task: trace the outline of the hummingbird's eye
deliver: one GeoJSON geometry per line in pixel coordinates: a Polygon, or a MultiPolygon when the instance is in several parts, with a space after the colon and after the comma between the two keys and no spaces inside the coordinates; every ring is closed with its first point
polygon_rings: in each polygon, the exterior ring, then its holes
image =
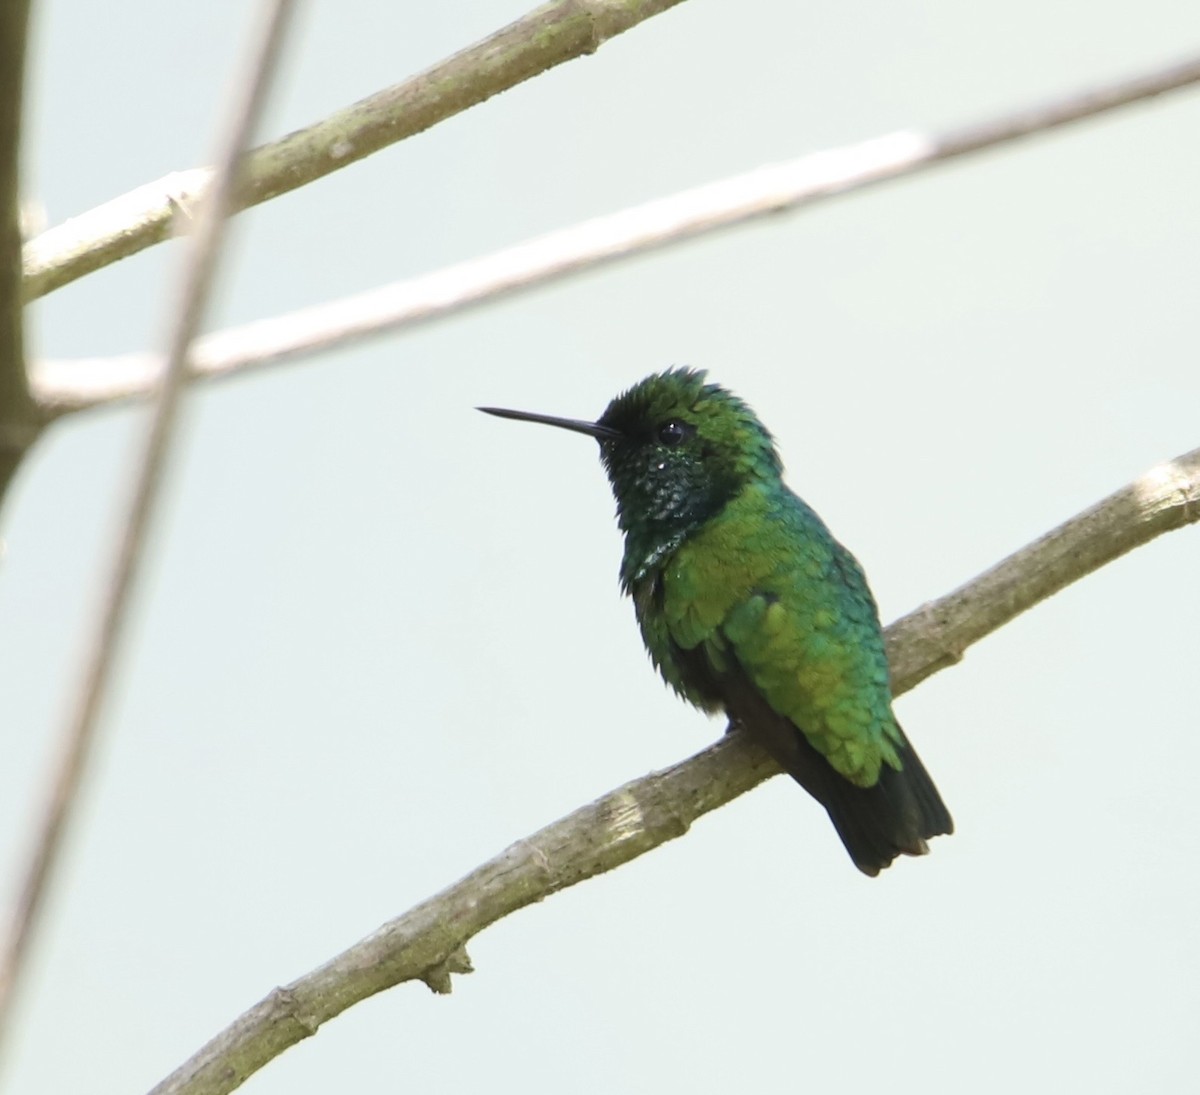
{"type": "Polygon", "coordinates": [[[686,423],[676,420],[669,420],[659,427],[657,435],[660,442],[668,446],[675,446],[684,441],[691,431],[691,427],[686,423]]]}

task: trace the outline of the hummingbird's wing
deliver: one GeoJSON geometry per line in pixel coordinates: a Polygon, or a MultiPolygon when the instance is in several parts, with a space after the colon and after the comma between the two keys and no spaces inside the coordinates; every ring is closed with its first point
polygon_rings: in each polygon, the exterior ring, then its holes
{"type": "Polygon", "coordinates": [[[876,784],[883,764],[899,770],[905,740],[892,712],[889,672],[876,606],[860,566],[808,506],[790,492],[745,496],[734,504],[744,512],[729,513],[681,547],[664,577],[661,621],[688,668],[684,682],[701,683],[707,675],[695,656],[702,653],[711,673],[713,690],[727,694],[730,682],[717,683],[736,670],[745,676],[774,712],[787,719],[842,777],[861,788],[876,784]]]}
{"type": "Polygon", "coordinates": [[[731,608],[710,645],[725,649],[774,711],[786,717],[839,774],[862,788],[877,783],[882,764],[898,769],[903,766],[897,752],[906,742],[892,712],[889,673],[876,608],[857,562],[835,542],[830,553],[822,553],[819,575],[808,565],[781,568],[772,578],[731,608]]]}
{"type": "Polygon", "coordinates": [[[662,612],[654,626],[665,631],[671,647],[663,675],[686,695],[703,706],[719,705],[825,807],[851,857],[864,873],[875,875],[899,854],[923,854],[928,837],[952,831],[954,825],[933,783],[892,714],[888,666],[876,607],[859,565],[798,498],[791,503],[770,499],[757,522],[743,521],[710,528],[681,549],[664,572],[657,594],[662,612]]]}

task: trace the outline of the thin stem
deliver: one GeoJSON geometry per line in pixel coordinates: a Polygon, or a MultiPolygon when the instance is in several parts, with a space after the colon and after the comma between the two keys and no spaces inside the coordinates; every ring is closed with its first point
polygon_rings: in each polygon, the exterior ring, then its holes
{"type": "Polygon", "coordinates": [[[60,756],[0,965],[0,1037],[11,1028],[12,1011],[19,981],[84,776],[107,686],[110,681],[151,514],[160,490],[188,368],[188,352],[204,312],[215,273],[242,153],[258,117],[277,61],[293,0],[267,0],[247,71],[238,83],[219,145],[218,166],[210,194],[197,213],[177,297],[169,316],[166,357],[143,450],[136,464],[128,502],[74,702],[64,728],[60,756]]]}
{"type": "MultiPolygon", "coordinates": [[[[897,179],[965,155],[989,149],[1200,82],[1200,57],[1133,78],[1075,92],[1054,102],[1026,107],[938,135],[899,132],[862,143],[807,155],[581,223],[488,255],[368,292],[207,336],[195,347],[195,369],[201,376],[216,377],[312,354],[359,339],[445,317],[503,296],[621,259],[786,210],[792,210],[886,180],[897,179]]],[[[33,371],[36,394],[47,415],[57,415],[144,394],[162,367],[155,357],[142,354],[106,359],[40,363],[33,371]]]]}
{"type": "MultiPolygon", "coordinates": [[[[270,995],[250,1009],[153,1090],[152,1095],[225,1095],[285,1049],[312,1034],[325,1022],[367,997],[409,980],[420,979],[436,992],[450,991],[452,974],[471,971],[465,945],[473,936],[510,913],[635,858],[686,832],[695,819],[725,804],[780,771],[772,761],[739,734],[730,734],[705,750],[665,770],[637,779],[516,843],[444,891],[387,924],[324,965],[270,995]]],[[[1097,567],[1167,531],[1200,520],[1200,448],[1155,469],[1001,563],[969,584],[892,625],[887,631],[896,693],[904,692],[960,656],[965,647],[1097,567]]]]}

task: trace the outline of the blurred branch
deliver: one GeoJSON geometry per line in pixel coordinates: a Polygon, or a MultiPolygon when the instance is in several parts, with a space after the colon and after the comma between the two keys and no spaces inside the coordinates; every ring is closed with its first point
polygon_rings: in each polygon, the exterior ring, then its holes
{"type": "Polygon", "coordinates": [[[27,384],[22,321],[20,190],[20,144],[26,47],[28,40],[30,0],[9,0],[0,7],[0,494],[1,498],[21,459],[41,430],[41,417],[27,384]]]}
{"type": "Polygon", "coordinates": [[[246,70],[235,86],[227,120],[223,121],[213,185],[200,207],[186,257],[178,295],[169,316],[166,362],[151,413],[145,444],[133,474],[130,496],[84,663],[82,678],[64,731],[59,761],[55,768],[45,810],[0,961],[0,1038],[10,1031],[16,992],[84,775],[99,715],[113,668],[132,589],[154,505],[160,491],[188,366],[188,353],[208,301],[244,149],[258,118],[278,56],[293,0],[263,0],[261,21],[246,70]]]}
{"type": "MultiPolygon", "coordinates": [[[[759,217],[804,206],[881,181],[904,177],[945,161],[993,147],[1200,82],[1200,57],[1141,76],[1074,93],[1054,102],[1032,106],[935,136],[902,132],[768,166],[560,230],[495,253],[351,297],[209,335],[198,342],[194,356],[196,373],[213,378],[310,354],[369,336],[446,316],[517,291],[759,217]]],[[[42,362],[31,371],[36,394],[48,415],[58,415],[144,394],[162,367],[153,355],[136,354],[106,359],[42,362]]]]}
{"type": "MultiPolygon", "coordinates": [[[[554,0],[535,9],[508,26],[407,81],[374,94],[313,125],[251,152],[235,208],[244,209],[305,185],[417,133],[564,62],[596,52],[608,39],[677,4],[682,0],[554,0]]],[[[32,240],[25,248],[25,299],[34,299],[98,269],[170,238],[178,212],[192,207],[208,186],[212,172],[206,167],[170,174],[61,224],[32,240]]]]}
{"type": "MultiPolygon", "coordinates": [[[[313,972],[269,994],[152,1091],[152,1095],[225,1095],[266,1063],[357,1002],[405,981],[422,980],[436,992],[450,992],[452,974],[471,971],[464,946],[473,936],[510,913],[568,887],[623,864],[684,833],[698,817],[729,802],[780,770],[740,734],[730,734],[700,753],[672,767],[632,781],[510,847],[449,888],[389,923],[313,972]]],[[[893,624],[887,632],[897,695],[959,658],[967,646],[1094,569],[1162,533],[1200,520],[1200,453],[1200,448],[1158,467],[957,590],[893,624]]]]}

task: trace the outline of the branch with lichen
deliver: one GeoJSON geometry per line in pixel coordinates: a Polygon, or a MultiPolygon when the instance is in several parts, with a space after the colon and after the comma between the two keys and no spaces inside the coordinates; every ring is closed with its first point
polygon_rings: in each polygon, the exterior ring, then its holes
{"type": "MultiPolygon", "coordinates": [[[[315,1033],[322,1024],[366,998],[407,981],[421,980],[436,992],[450,992],[452,974],[472,971],[465,947],[472,937],[502,918],[545,897],[621,865],[687,832],[693,822],[780,771],[771,759],[736,732],[673,767],[637,779],[514,844],[458,882],[394,920],[312,972],[269,994],[154,1089],[151,1095],[225,1095],[290,1046],[315,1033]]],[[[961,658],[966,648],[1032,606],[1108,562],[1163,533],[1200,520],[1200,448],[1158,467],[1013,555],[959,589],[916,610],[886,630],[897,695],[961,658]]]]}
{"type": "MultiPolygon", "coordinates": [[[[236,204],[239,209],[253,206],[303,186],[426,129],[558,65],[595,52],[611,38],[681,2],[677,0],[551,0],[484,39],[406,81],[376,93],[308,127],[252,151],[236,204]]],[[[175,173],[145,185],[55,227],[32,240],[25,248],[25,299],[35,299],[85,275],[170,238],[177,215],[192,208],[211,182],[211,168],[197,168],[175,173]]]]}

